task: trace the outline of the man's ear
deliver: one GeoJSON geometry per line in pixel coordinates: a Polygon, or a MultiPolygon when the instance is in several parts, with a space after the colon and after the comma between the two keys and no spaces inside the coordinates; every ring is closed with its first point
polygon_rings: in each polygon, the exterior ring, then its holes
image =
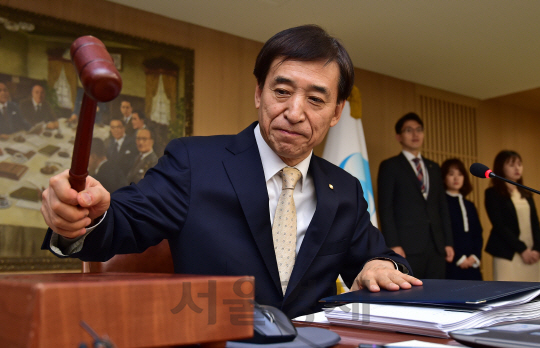
{"type": "Polygon", "coordinates": [[[330,127],[332,127],[336,125],[340,119],[345,105],[346,101],[342,101],[342,102],[337,104],[335,108],[335,112],[330,124],[330,127]]]}
{"type": "Polygon", "coordinates": [[[401,134],[397,133],[395,135],[396,139],[400,144],[402,140],[402,138],[401,134]]]}
{"type": "Polygon", "coordinates": [[[262,91],[260,88],[258,83],[256,83],[255,94],[255,106],[258,110],[260,106],[260,102],[262,91]]]}

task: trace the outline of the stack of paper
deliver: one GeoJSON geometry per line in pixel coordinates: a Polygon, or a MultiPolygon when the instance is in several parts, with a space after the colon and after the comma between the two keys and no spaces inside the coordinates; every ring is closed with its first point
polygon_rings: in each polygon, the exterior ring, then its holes
{"type": "MultiPolygon", "coordinates": [[[[448,332],[454,330],[489,326],[494,324],[524,320],[540,319],[540,302],[537,298],[540,294],[540,283],[526,283],[525,291],[519,291],[519,282],[469,282],[464,285],[471,285],[471,288],[464,287],[462,282],[426,280],[423,287],[415,289],[416,295],[406,294],[408,290],[401,290],[397,292],[386,292],[392,298],[386,302],[383,300],[385,293],[372,293],[361,291],[355,296],[368,301],[345,304],[332,308],[326,308],[325,313],[329,323],[371,329],[403,332],[436,337],[449,337],[448,332]],[[446,300],[434,300],[430,291],[446,283],[448,290],[444,293],[434,295],[442,298],[446,295],[446,300]],[[462,291],[470,293],[471,301],[462,301],[463,293],[455,293],[462,291]],[[487,300],[472,294],[480,288],[483,290],[479,293],[487,300]],[[369,301],[371,295],[377,300],[369,301]],[[400,299],[399,293],[403,294],[400,299]]],[[[342,295],[329,298],[323,300],[337,305],[342,295]]],[[[348,293],[346,297],[350,297],[356,293],[348,293]]]]}

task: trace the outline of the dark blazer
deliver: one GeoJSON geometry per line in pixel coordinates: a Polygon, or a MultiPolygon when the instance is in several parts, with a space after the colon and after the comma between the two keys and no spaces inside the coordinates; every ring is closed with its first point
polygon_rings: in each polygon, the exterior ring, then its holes
{"type": "Polygon", "coordinates": [[[421,254],[433,239],[437,250],[441,255],[445,255],[445,246],[453,246],[452,234],[445,192],[442,181],[440,168],[436,163],[425,158],[423,160],[429,175],[429,190],[427,200],[423,196],[416,174],[403,153],[384,161],[380,165],[378,176],[378,209],[381,225],[381,230],[389,247],[401,246],[407,255],[421,254]]]}
{"type": "Polygon", "coordinates": [[[157,164],[158,158],[156,154],[152,152],[141,160],[139,161],[136,159],[133,165],[129,171],[127,175],[127,182],[132,183],[130,182],[137,183],[143,178],[145,174],[149,169],[157,164]]]}
{"type": "Polygon", "coordinates": [[[133,127],[132,122],[133,118],[131,116],[128,121],[129,122],[124,122],[124,120],[123,115],[121,119],[124,124],[125,128],[125,133],[130,136],[133,136],[136,132],[136,131],[133,127]]]}
{"type": "Polygon", "coordinates": [[[134,136],[130,136],[126,134],[125,138],[121,146],[119,151],[117,151],[117,147],[114,138],[110,137],[108,141],[109,145],[107,149],[106,155],[108,160],[112,162],[123,174],[125,176],[127,175],[139,153],[136,145],[134,136]]]}
{"type": "Polygon", "coordinates": [[[106,162],[101,165],[97,173],[92,176],[101,183],[104,188],[111,193],[115,191],[121,187],[126,186],[129,184],[124,175],[118,169],[112,161],[106,160],[106,162]]]}
{"type": "MultiPolygon", "coordinates": [[[[521,253],[527,249],[526,245],[519,238],[520,232],[517,214],[515,207],[510,197],[506,197],[497,192],[493,186],[485,190],[485,207],[492,225],[492,229],[485,249],[488,253],[494,256],[512,260],[516,253],[521,253]]],[[[534,243],[533,248],[535,250],[540,251],[540,225],[534,201],[532,197],[528,197],[527,200],[530,206],[531,218],[531,225],[534,243]]]]}
{"type": "MultiPolygon", "coordinates": [[[[312,157],[309,170],[313,178],[317,197],[316,210],[299,251],[286,293],[282,295],[272,238],[268,194],[260,156],[253,132],[256,122],[237,135],[180,138],[170,142],[163,156],[138,184],[123,188],[112,194],[111,207],[101,224],[87,236],[81,251],[70,256],[89,261],[105,261],[117,253],[141,252],[165,238],[169,240],[176,273],[227,275],[255,275],[255,301],[280,308],[291,318],[322,309],[319,299],[336,293],[335,280],[340,273],[349,287],[367,261],[375,257],[389,258],[410,268],[405,260],[386,247],[382,234],[372,225],[359,181],[338,167],[316,156],[312,157]]],[[[50,229],[42,247],[49,248],[50,229]]]]}
{"type": "Polygon", "coordinates": [[[474,255],[481,261],[482,248],[483,246],[482,227],[476,209],[473,203],[463,198],[463,200],[467,215],[469,230],[465,233],[463,216],[459,202],[459,198],[446,194],[450,215],[453,234],[453,238],[455,255],[451,263],[447,264],[446,273],[446,279],[482,280],[482,276],[479,268],[471,268],[463,269],[455,264],[464,254],[467,257],[474,255]]]}
{"type": "Polygon", "coordinates": [[[39,112],[35,110],[31,97],[20,102],[20,107],[21,113],[28,124],[33,125],[43,121],[47,122],[56,121],[57,117],[50,105],[47,101],[44,101],[41,106],[41,110],[39,112]]]}
{"type": "Polygon", "coordinates": [[[18,105],[14,102],[8,101],[7,106],[3,113],[0,113],[0,134],[11,134],[22,130],[26,130],[30,129],[30,125],[26,122],[22,116],[18,105]]]}

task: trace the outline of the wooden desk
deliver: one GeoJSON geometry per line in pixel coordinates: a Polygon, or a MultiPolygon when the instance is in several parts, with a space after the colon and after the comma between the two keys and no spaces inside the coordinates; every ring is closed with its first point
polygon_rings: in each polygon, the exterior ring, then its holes
{"type": "Polygon", "coordinates": [[[91,342],[91,337],[80,327],[80,321],[84,319],[100,336],[107,334],[118,347],[158,347],[199,343],[223,346],[225,341],[250,337],[253,332],[250,302],[253,298],[253,277],[225,276],[205,276],[170,274],[116,273],[96,273],[92,274],[58,274],[0,275],[0,347],[26,347],[43,348],[76,347],[82,342],[91,342]]]}
{"type": "Polygon", "coordinates": [[[342,326],[309,323],[294,322],[295,326],[300,327],[311,326],[324,328],[333,331],[341,336],[341,341],[332,348],[357,348],[360,343],[371,344],[377,344],[382,345],[390,343],[414,340],[443,344],[446,344],[460,346],[457,342],[451,339],[444,339],[408,334],[370,330],[360,329],[342,326]]]}

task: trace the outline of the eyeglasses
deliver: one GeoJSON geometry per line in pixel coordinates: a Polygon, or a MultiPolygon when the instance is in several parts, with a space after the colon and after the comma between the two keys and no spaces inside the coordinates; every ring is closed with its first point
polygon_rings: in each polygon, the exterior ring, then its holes
{"type": "Polygon", "coordinates": [[[151,139],[150,137],[136,137],[136,141],[147,141],[151,139]]]}
{"type": "Polygon", "coordinates": [[[424,132],[424,131],[423,127],[419,127],[415,128],[407,127],[402,130],[401,133],[411,134],[416,133],[420,134],[424,132]]]}
{"type": "Polygon", "coordinates": [[[120,129],[124,128],[124,126],[110,126],[110,129],[120,129]]]}

